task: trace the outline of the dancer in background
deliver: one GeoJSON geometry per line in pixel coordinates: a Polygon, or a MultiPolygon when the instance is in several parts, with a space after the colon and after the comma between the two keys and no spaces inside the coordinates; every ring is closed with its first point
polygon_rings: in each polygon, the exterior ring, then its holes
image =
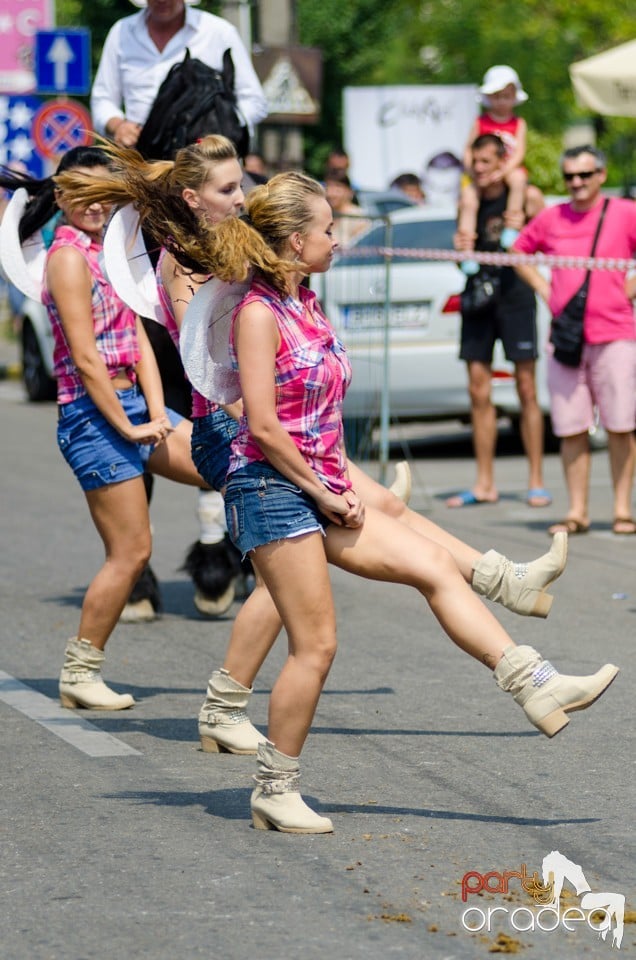
{"type": "MultiPolygon", "coordinates": [[[[81,485],[94,525],[104,544],[105,560],[84,596],[78,634],[68,641],[59,685],[62,706],[118,711],[133,706],[133,696],[115,693],[101,679],[104,650],[132,588],[151,554],[151,530],[143,477],[144,470],[194,486],[205,486],[190,457],[191,424],[166,406],[155,358],[139,318],[120,300],[102,271],[101,260],[103,233],[111,208],[103,203],[79,204],[50,178],[38,181],[6,174],[0,183],[11,190],[24,186],[31,198],[20,221],[20,241],[25,242],[57,213],[61,215],[46,259],[43,298],[54,333],[54,372],[58,386],[59,417],[57,434],[59,448],[81,485]]],[[[57,171],[76,170],[88,176],[103,176],[108,170],[108,156],[96,147],[76,147],[63,156],[57,171]]]]}

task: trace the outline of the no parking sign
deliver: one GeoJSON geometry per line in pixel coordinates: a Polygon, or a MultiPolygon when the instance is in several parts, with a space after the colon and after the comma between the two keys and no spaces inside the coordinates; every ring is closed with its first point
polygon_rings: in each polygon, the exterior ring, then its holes
{"type": "Polygon", "coordinates": [[[47,158],[54,160],[74,147],[91,144],[93,140],[93,132],[90,114],[82,104],[72,100],[57,100],[47,102],[37,113],[33,122],[32,135],[38,149],[47,158]]]}

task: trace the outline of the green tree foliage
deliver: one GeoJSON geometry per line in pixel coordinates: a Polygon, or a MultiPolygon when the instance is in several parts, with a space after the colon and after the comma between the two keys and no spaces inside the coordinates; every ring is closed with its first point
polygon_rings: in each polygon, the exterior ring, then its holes
{"type": "MultiPolygon", "coordinates": [[[[490,65],[507,62],[516,68],[531,99],[521,110],[535,136],[529,150],[529,161],[536,156],[537,178],[549,187],[548,158],[558,159],[562,134],[569,124],[587,115],[575,102],[568,71],[569,64],[633,38],[632,9],[621,0],[577,0],[576,4],[568,0],[488,0],[400,0],[393,4],[371,0],[343,3],[339,0],[297,0],[300,41],[323,48],[325,77],[323,119],[309,139],[309,144],[332,143],[341,122],[341,90],[345,85],[386,84],[477,83],[490,65]]],[[[634,122],[609,119],[601,127],[601,142],[617,163],[623,169],[632,150],[634,122]]]]}

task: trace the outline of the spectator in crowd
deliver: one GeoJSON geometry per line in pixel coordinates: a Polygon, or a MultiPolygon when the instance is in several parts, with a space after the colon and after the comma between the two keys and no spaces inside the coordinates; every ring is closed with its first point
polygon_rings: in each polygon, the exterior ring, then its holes
{"type": "MultiPolygon", "coordinates": [[[[565,519],[549,527],[550,532],[565,530],[571,535],[588,532],[590,525],[588,504],[591,461],[588,429],[593,425],[595,405],[606,430],[613,490],[613,532],[618,535],[636,534],[636,522],[631,514],[635,455],[636,333],[633,304],[634,280],[626,281],[624,271],[592,269],[583,322],[583,347],[580,367],[570,367],[556,360],[550,347],[548,358],[548,381],[553,429],[561,443],[561,457],[569,501],[565,519]]],[[[570,200],[546,209],[526,226],[512,248],[520,252],[589,257],[604,206],[601,189],[607,177],[605,155],[593,146],[585,145],[566,150],[561,159],[562,173],[570,200]]],[[[613,198],[608,201],[595,253],[598,258],[631,258],[636,250],[636,206],[632,200],[613,198]]],[[[546,301],[553,316],[558,316],[584,281],[585,268],[553,268],[549,280],[532,265],[517,266],[517,273],[546,301]]]]}
{"type": "Polygon", "coordinates": [[[425,164],[422,179],[428,202],[441,205],[446,204],[456,205],[458,198],[463,167],[461,161],[452,151],[444,150],[433,155],[425,164]]]}
{"type": "Polygon", "coordinates": [[[267,167],[264,158],[260,153],[252,151],[245,156],[243,163],[243,168],[246,173],[249,174],[253,184],[266,182],[268,178],[267,167]]]}
{"type": "MultiPolygon", "coordinates": [[[[535,380],[535,361],[538,354],[536,323],[536,300],[532,290],[516,276],[513,269],[488,267],[468,278],[462,302],[462,321],[460,356],[467,364],[477,476],[473,487],[448,499],[447,506],[454,507],[497,502],[498,496],[494,475],[494,466],[497,434],[496,411],[491,399],[493,350],[496,340],[501,340],[508,359],[514,363],[516,383],[521,409],[521,434],[528,462],[529,479],[526,499],[530,507],[545,507],[551,503],[551,496],[544,487],[542,473],[543,437],[543,415],[537,403],[535,380]],[[488,283],[494,295],[480,307],[468,296],[482,288],[488,283]]],[[[497,175],[505,163],[505,146],[496,135],[486,134],[475,139],[472,148],[472,165],[474,181],[479,197],[476,250],[499,251],[508,193],[505,181],[497,175]]],[[[454,240],[458,250],[472,249],[472,243],[459,229],[454,240]]],[[[525,215],[531,217],[538,211],[526,201],[525,215]]]]}
{"type": "MultiPolygon", "coordinates": [[[[471,171],[472,145],[476,138],[487,133],[495,134],[504,142],[505,154],[503,165],[492,173],[492,177],[503,180],[507,189],[505,210],[503,215],[504,225],[500,241],[502,248],[507,249],[514,241],[525,221],[524,208],[526,197],[527,173],[523,165],[525,156],[527,127],[524,119],[515,114],[515,108],[527,101],[528,97],[522,86],[516,71],[507,65],[498,65],[490,68],[484,76],[480,90],[483,111],[473,124],[469,134],[464,156],[464,167],[466,171],[471,171]]],[[[458,232],[464,234],[467,242],[476,238],[477,218],[479,195],[476,185],[468,175],[462,184],[459,209],[458,232]]]]}
{"type": "Polygon", "coordinates": [[[334,216],[334,236],[339,244],[343,246],[349,245],[356,236],[369,227],[369,221],[364,216],[364,212],[354,199],[354,193],[348,175],[337,170],[327,170],[324,183],[327,199],[332,209],[334,216]]]}
{"type": "Polygon", "coordinates": [[[399,175],[392,180],[389,188],[403,193],[417,204],[423,204],[426,200],[426,195],[423,188],[421,179],[414,173],[410,172],[406,172],[399,175]]]}

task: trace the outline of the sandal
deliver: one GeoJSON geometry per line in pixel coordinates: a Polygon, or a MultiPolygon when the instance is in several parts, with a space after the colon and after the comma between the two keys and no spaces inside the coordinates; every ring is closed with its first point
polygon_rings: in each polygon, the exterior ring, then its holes
{"type": "Polygon", "coordinates": [[[531,488],[527,491],[526,500],[527,505],[533,508],[541,508],[549,506],[552,504],[552,497],[549,491],[543,487],[531,488]]]}
{"type": "Polygon", "coordinates": [[[590,528],[590,523],[584,523],[574,518],[567,518],[548,527],[548,534],[552,536],[556,533],[565,532],[569,535],[575,535],[587,533],[590,528]]]}
{"type": "Polygon", "coordinates": [[[632,535],[636,534],[636,521],[631,517],[616,517],[613,522],[612,531],[615,535],[632,535]]]}

